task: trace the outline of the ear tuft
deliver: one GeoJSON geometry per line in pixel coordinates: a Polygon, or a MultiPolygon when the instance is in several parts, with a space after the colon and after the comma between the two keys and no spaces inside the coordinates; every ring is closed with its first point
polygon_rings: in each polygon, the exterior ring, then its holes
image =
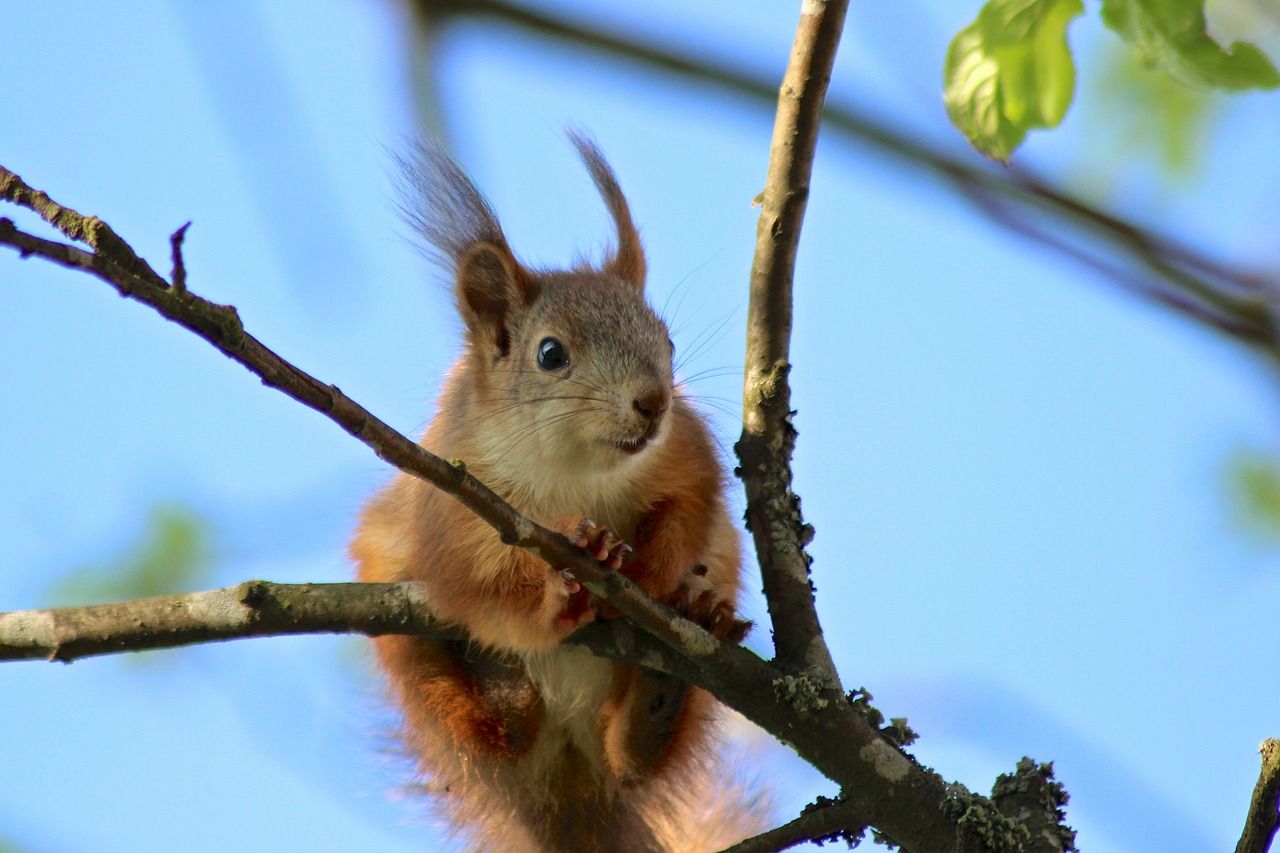
{"type": "Polygon", "coordinates": [[[614,274],[635,286],[643,294],[647,266],[639,234],[632,219],[628,205],[614,173],[593,140],[580,131],[570,130],[567,135],[585,164],[615,223],[617,234],[617,246],[605,261],[604,271],[614,274]]]}
{"type": "Polygon", "coordinates": [[[510,345],[510,327],[513,320],[533,299],[533,281],[519,264],[505,245],[482,241],[471,245],[458,260],[456,289],[459,310],[467,326],[469,335],[477,344],[486,343],[494,348],[500,356],[507,356],[510,345]]]}

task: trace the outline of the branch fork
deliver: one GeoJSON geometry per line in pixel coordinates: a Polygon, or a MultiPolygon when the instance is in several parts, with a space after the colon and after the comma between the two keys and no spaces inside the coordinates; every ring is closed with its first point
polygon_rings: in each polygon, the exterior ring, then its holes
{"type": "MultiPolygon", "coordinates": [[[[615,659],[668,672],[705,688],[786,743],[856,798],[819,809],[741,850],[773,849],[809,838],[856,837],[870,824],[913,851],[998,849],[991,839],[969,831],[962,817],[980,811],[1004,816],[1002,804],[970,796],[962,816],[956,813],[957,790],[902,752],[897,724],[885,731],[857,696],[845,697],[816,615],[805,548],[812,536],[791,486],[790,458],[795,438],[788,381],[793,270],[823,103],[848,0],[805,0],[788,70],[782,85],[752,271],[740,473],[747,491],[749,524],[760,559],[776,645],[775,660],[766,662],[739,645],[720,642],[556,534],[523,517],[458,464],[434,456],[381,421],[353,400],[287,362],[246,332],[235,308],[209,302],[188,290],[182,252],[187,224],[171,235],[172,281],[162,278],[102,221],[63,207],[0,167],[0,198],[30,209],[90,251],[25,233],[8,220],[0,220],[0,243],[64,266],[83,269],[190,330],[274,387],[326,416],[391,464],[448,492],[496,529],[505,541],[566,569],[625,616],[627,621],[590,625],[569,639],[615,659]]],[[[236,636],[323,631],[431,634],[446,629],[431,619],[413,584],[276,584],[254,581],[227,589],[113,605],[0,614],[0,656],[65,660],[127,648],[155,648],[236,636]]],[[[1032,836],[1059,824],[1060,814],[1034,809],[1015,825],[1032,836]]]]}

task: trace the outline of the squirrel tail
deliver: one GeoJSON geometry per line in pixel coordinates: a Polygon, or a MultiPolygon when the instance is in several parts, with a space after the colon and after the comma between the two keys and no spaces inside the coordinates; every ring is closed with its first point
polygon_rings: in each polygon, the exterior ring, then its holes
{"type": "Polygon", "coordinates": [[[721,766],[719,772],[709,777],[700,795],[690,798],[670,820],[658,819],[656,828],[666,848],[674,853],[714,853],[772,828],[774,808],[772,791],[757,778],[752,778],[737,768],[721,766]]]}
{"type": "Polygon", "coordinates": [[[670,770],[637,786],[602,796],[597,792],[578,791],[582,797],[571,797],[554,782],[536,796],[524,788],[511,789],[499,777],[483,772],[431,778],[424,786],[440,817],[465,841],[465,850],[475,853],[501,850],[505,853],[714,853],[772,827],[776,811],[772,789],[750,768],[754,765],[741,750],[729,748],[728,752],[670,770]]]}

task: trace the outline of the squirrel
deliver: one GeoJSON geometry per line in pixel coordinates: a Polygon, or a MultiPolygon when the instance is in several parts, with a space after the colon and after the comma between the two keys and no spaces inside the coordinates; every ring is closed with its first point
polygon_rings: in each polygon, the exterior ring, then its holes
{"type": "MultiPolygon", "coordinates": [[[[389,635],[375,639],[377,657],[403,715],[403,740],[450,820],[478,850],[651,853],[717,849],[755,829],[745,807],[724,803],[728,783],[714,778],[711,759],[717,706],[711,695],[676,679],[614,662],[562,642],[575,628],[611,612],[566,572],[500,540],[497,533],[452,497],[402,472],[364,508],[350,547],[360,581],[420,581],[433,615],[466,631],[467,641],[389,635]]],[[[518,262],[488,201],[452,158],[427,144],[402,162],[414,196],[404,212],[453,276],[456,305],[465,326],[463,347],[444,384],[435,416],[419,443],[438,456],[459,460],[521,513],[559,533],[723,639],[740,640],[749,626],[734,614],[742,574],[739,536],[726,505],[727,477],[705,419],[681,394],[673,379],[673,346],[666,327],[645,300],[646,258],[628,206],[612,170],[592,140],[569,134],[610,213],[618,236],[601,265],[537,271],[518,262]]]]}

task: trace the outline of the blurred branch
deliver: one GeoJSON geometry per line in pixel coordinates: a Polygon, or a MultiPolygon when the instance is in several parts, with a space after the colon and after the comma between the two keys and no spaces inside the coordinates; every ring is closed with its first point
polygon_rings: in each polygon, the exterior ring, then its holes
{"type": "MultiPolygon", "coordinates": [[[[927,171],[941,178],[988,213],[1000,211],[993,221],[1022,237],[1081,262],[1133,294],[1145,298],[1278,358],[1275,305],[1280,301],[1280,277],[1238,268],[1092,205],[1018,167],[997,169],[972,157],[958,158],[849,104],[828,102],[822,114],[824,127],[835,138],[864,145],[912,169],[927,171]],[[1087,255],[1065,235],[1101,240],[1103,246],[1087,255]],[[1044,222],[1040,228],[1029,224],[1034,218],[1044,222]],[[1115,260],[1102,259],[1109,252],[1115,260]]],[[[777,86],[772,79],[599,27],[587,25],[505,0],[406,0],[421,16],[423,26],[435,26],[475,18],[489,18],[614,59],[621,58],[667,74],[725,89],[771,109],[776,102],[777,86]]]]}
{"type": "Polygon", "coordinates": [[[1236,849],[1236,853],[1267,853],[1270,849],[1280,823],[1280,740],[1272,738],[1263,741],[1259,750],[1262,755],[1260,776],[1252,795],[1245,827],[1236,849]]]}
{"type": "MultiPolygon", "coordinates": [[[[1240,292],[1241,281],[1230,274],[1217,275],[1207,267],[1205,275],[1219,278],[1217,287],[1187,272],[1168,259],[1179,252],[1174,246],[1168,252],[1152,251],[1145,237],[1115,220],[1100,224],[1094,229],[1096,236],[1109,241],[1123,240],[1135,244],[1130,261],[1137,259],[1141,266],[1135,269],[1124,263],[1125,258],[1113,260],[1086,242],[1064,238],[1024,218],[1024,210],[988,188],[957,178],[956,184],[991,220],[1011,231],[1058,252],[1093,270],[1128,292],[1153,301],[1203,325],[1254,346],[1272,358],[1280,357],[1274,317],[1268,303],[1258,296],[1240,292]]],[[[1198,263],[1198,259],[1188,258],[1185,262],[1198,263]]],[[[1087,216],[1081,223],[1094,221],[1087,216]]]]}

